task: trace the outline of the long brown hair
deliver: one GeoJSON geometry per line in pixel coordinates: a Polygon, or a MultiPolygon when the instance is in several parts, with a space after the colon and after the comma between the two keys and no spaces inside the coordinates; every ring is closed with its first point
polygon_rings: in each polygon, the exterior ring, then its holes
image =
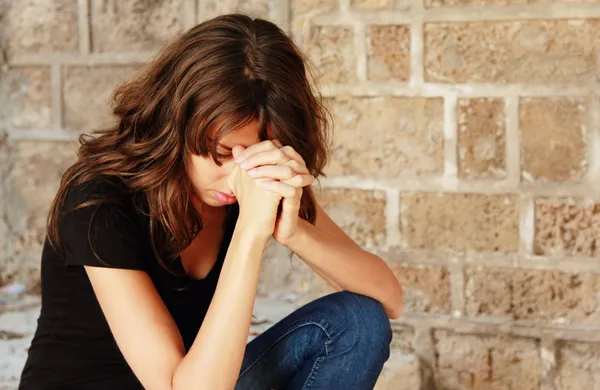
{"type": "MultiPolygon", "coordinates": [[[[62,205],[70,188],[87,182],[100,175],[118,177],[134,192],[143,195],[148,207],[153,247],[159,258],[172,258],[189,245],[202,226],[202,221],[191,204],[190,195],[191,184],[186,174],[189,154],[211,156],[220,165],[216,150],[207,143],[206,130],[219,122],[214,145],[226,134],[253,120],[257,121],[261,140],[276,138],[283,144],[292,146],[303,158],[312,175],[320,177],[326,164],[329,127],[329,115],[316,91],[307,60],[288,36],[272,22],[239,14],[230,14],[217,17],[195,26],[170,44],[132,80],[119,87],[114,94],[114,113],[118,120],[114,127],[98,131],[93,135],[82,134],[79,138],[78,160],[64,173],[60,187],[51,207],[47,225],[50,242],[56,247],[60,247],[58,223],[62,205]],[[191,227],[180,222],[191,221],[191,227]]],[[[305,188],[301,204],[300,217],[314,224],[316,214],[315,200],[311,189],[305,188]]],[[[106,203],[106,198],[83,203],[78,208],[106,203]]]]}

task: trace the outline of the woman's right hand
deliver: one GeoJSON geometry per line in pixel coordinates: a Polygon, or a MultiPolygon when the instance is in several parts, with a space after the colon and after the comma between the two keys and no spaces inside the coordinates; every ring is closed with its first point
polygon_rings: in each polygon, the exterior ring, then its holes
{"type": "MultiPolygon", "coordinates": [[[[252,179],[245,170],[241,169],[236,163],[228,177],[228,184],[236,197],[238,202],[240,211],[237,223],[249,228],[248,231],[258,235],[262,238],[267,239],[273,234],[279,205],[282,199],[281,195],[265,189],[262,184],[269,179],[252,179]]],[[[240,145],[233,148],[233,155],[236,156],[244,150],[240,145]]]]}

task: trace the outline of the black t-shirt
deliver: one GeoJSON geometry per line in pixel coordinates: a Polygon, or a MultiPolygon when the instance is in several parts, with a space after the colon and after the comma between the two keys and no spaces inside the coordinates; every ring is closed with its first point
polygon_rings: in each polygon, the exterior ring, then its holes
{"type": "Polygon", "coordinates": [[[64,212],[83,202],[98,198],[111,199],[111,203],[88,207],[62,214],[59,223],[60,239],[66,250],[63,256],[57,254],[46,239],[41,261],[42,307],[21,379],[20,390],[62,389],[93,390],[143,389],[118,349],[83,266],[83,265],[140,270],[147,272],[178,326],[187,351],[191,347],[212,299],[237,216],[237,205],[228,207],[225,230],[217,262],[206,278],[199,281],[186,276],[179,256],[175,261],[159,263],[153,252],[150,239],[149,218],[135,195],[118,179],[98,178],[70,190],[62,207],[64,212]]]}

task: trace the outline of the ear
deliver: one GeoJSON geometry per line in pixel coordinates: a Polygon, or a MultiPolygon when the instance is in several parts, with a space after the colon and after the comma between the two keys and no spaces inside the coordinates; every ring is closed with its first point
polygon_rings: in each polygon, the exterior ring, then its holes
{"type": "Polygon", "coordinates": [[[235,145],[232,149],[232,154],[234,159],[237,159],[238,157],[245,149],[243,146],[239,145],[235,145]]]}

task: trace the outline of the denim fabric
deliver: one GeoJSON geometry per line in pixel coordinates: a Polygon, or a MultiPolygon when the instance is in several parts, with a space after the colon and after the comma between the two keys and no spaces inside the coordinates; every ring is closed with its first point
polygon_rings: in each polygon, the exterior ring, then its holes
{"type": "Polygon", "coordinates": [[[392,334],[389,320],[381,304],[375,300],[365,296],[349,292],[338,292],[313,301],[295,311],[250,342],[247,346],[236,390],[264,390],[277,389],[300,390],[368,390],[373,388],[385,362],[389,357],[392,334]]]}

